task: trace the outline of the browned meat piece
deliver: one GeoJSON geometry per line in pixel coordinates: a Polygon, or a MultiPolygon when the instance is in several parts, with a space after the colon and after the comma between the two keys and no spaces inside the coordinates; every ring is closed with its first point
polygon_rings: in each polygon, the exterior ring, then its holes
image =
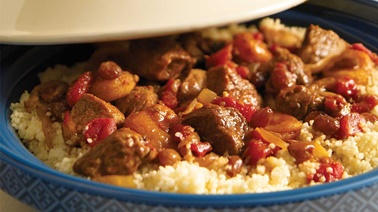
{"type": "Polygon", "coordinates": [[[188,100],[191,100],[197,97],[201,90],[206,87],[206,71],[199,69],[192,69],[185,78],[185,79],[181,80],[181,83],[178,92],[178,97],[180,102],[184,102],[188,100]]]}
{"type": "Polygon", "coordinates": [[[122,112],[119,111],[116,107],[105,101],[91,94],[85,93],[80,99],[73,107],[70,114],[71,119],[74,124],[74,128],[72,125],[68,126],[63,123],[62,127],[64,140],[65,140],[67,144],[72,145],[78,145],[82,140],[81,136],[75,136],[81,134],[78,132],[82,132],[88,123],[95,118],[113,118],[118,126],[122,125],[125,118],[122,112]]]}
{"type": "Polygon", "coordinates": [[[216,95],[222,96],[224,91],[228,92],[231,96],[235,98],[239,101],[248,104],[252,105],[258,108],[261,106],[262,101],[261,97],[257,92],[256,88],[249,81],[242,78],[232,69],[227,66],[216,66],[207,71],[207,87],[211,90],[218,94],[216,95]]]}
{"type": "Polygon", "coordinates": [[[195,58],[197,62],[202,63],[200,62],[204,62],[205,56],[205,54],[211,53],[211,49],[210,42],[203,38],[200,33],[188,33],[186,34],[180,35],[179,39],[178,37],[178,42],[180,42],[182,47],[193,57],[195,58]]]}
{"type": "Polygon", "coordinates": [[[297,85],[290,87],[281,91],[276,98],[276,109],[279,111],[293,116],[300,120],[304,119],[306,115],[315,110],[321,110],[323,106],[324,97],[321,95],[316,87],[306,87],[302,85],[297,85]]]}
{"type": "Polygon", "coordinates": [[[200,136],[203,141],[207,141],[211,143],[214,152],[220,155],[222,155],[228,152],[231,155],[238,155],[241,151],[244,145],[244,138],[249,129],[248,124],[245,119],[240,113],[237,109],[231,108],[226,108],[218,105],[208,104],[197,110],[196,110],[184,117],[183,123],[192,126],[195,130],[200,136]]]}
{"type": "Polygon", "coordinates": [[[171,78],[175,78],[184,70],[189,70],[194,62],[194,59],[173,40],[168,38],[156,38],[158,39],[138,40],[132,41],[130,45],[130,50],[126,59],[126,69],[144,78],[151,80],[165,81],[171,78]]]}
{"type": "Polygon", "coordinates": [[[113,133],[100,143],[95,146],[88,152],[74,163],[73,170],[77,173],[85,176],[94,177],[105,175],[129,175],[135,172],[142,163],[150,161],[157,157],[157,152],[149,147],[141,135],[127,128],[121,128],[113,133]]]}
{"type": "Polygon", "coordinates": [[[275,62],[277,62],[284,63],[288,68],[290,72],[296,75],[296,84],[302,85],[306,85],[310,83],[311,83],[312,79],[311,72],[305,69],[304,64],[301,58],[294,54],[293,54],[288,50],[284,48],[276,48],[274,55],[275,57],[275,62]]]}
{"type": "Polygon", "coordinates": [[[55,134],[55,130],[51,127],[54,121],[61,121],[63,116],[62,114],[68,109],[65,99],[65,94],[68,88],[68,84],[64,82],[60,81],[49,81],[41,84],[35,87],[32,91],[28,100],[24,103],[26,111],[37,111],[37,114],[42,123],[42,127],[45,138],[45,142],[48,148],[53,148],[53,144],[52,141],[55,134]]]}
{"type": "Polygon", "coordinates": [[[298,51],[298,55],[300,56],[304,63],[309,64],[314,64],[311,68],[311,72],[316,73],[322,70],[322,65],[329,59],[340,54],[346,48],[348,44],[335,33],[331,30],[327,30],[323,29],[316,25],[310,25],[306,32],[305,39],[303,43],[302,48],[298,51]]]}
{"type": "Polygon", "coordinates": [[[274,96],[278,94],[282,89],[296,85],[305,85],[309,84],[312,80],[311,72],[306,70],[304,64],[301,59],[297,55],[293,54],[288,50],[284,48],[276,47],[273,52],[274,52],[274,59],[273,66],[270,71],[270,76],[265,86],[267,93],[271,94],[274,96]]]}
{"type": "Polygon", "coordinates": [[[62,81],[51,81],[49,82],[43,83],[35,87],[31,93],[29,99],[25,103],[25,107],[27,111],[33,110],[38,107],[51,114],[50,118],[55,119],[59,121],[62,119],[62,115],[64,111],[68,108],[65,102],[65,94],[67,90],[69,85],[62,81]]]}
{"type": "Polygon", "coordinates": [[[151,86],[136,86],[131,92],[130,94],[122,98],[117,100],[115,103],[115,105],[126,117],[132,113],[139,111],[156,104],[158,100],[158,96],[155,92],[153,87],[151,86]]]}
{"type": "Polygon", "coordinates": [[[130,114],[124,121],[124,126],[133,130],[145,137],[149,140],[152,146],[159,150],[162,148],[173,148],[178,145],[172,142],[172,137],[169,132],[169,131],[173,125],[179,123],[180,119],[175,112],[166,106],[158,104],[156,104],[141,111],[130,114]]]}

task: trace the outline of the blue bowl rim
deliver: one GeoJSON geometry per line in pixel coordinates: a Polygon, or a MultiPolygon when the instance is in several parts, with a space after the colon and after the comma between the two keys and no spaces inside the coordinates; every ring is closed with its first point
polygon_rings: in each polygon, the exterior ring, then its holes
{"type": "MultiPolygon", "coordinates": [[[[0,107],[0,111],[3,115],[0,121],[1,132],[0,139],[0,160],[46,181],[53,182],[68,188],[74,190],[95,195],[99,195],[120,200],[146,204],[188,207],[232,207],[245,206],[270,205],[273,203],[283,203],[294,202],[318,198],[361,188],[378,182],[378,170],[376,169],[358,176],[331,183],[284,191],[262,193],[246,194],[199,195],[193,194],[181,194],[162,192],[149,191],[125,188],[99,183],[59,172],[36,160],[29,160],[29,157],[33,157],[31,153],[27,151],[25,147],[20,151],[24,151],[26,158],[18,155],[10,147],[5,145],[7,140],[11,139],[19,140],[14,131],[10,126],[9,120],[5,119],[8,112],[3,101],[0,107]]],[[[289,10],[276,15],[277,17],[284,16],[288,16],[291,18],[304,17],[308,17],[309,15],[298,14],[289,10]]],[[[370,27],[376,27],[376,25],[350,17],[354,24],[360,24],[360,28],[367,24],[370,27]]],[[[370,36],[366,35],[366,37],[373,49],[378,47],[378,41],[370,36]]],[[[346,26],[338,22],[331,25],[339,29],[346,26]]],[[[2,71],[2,79],[8,75],[2,71]]],[[[346,27],[348,31],[351,28],[346,27]]],[[[373,30],[371,34],[375,35],[373,30]]],[[[337,15],[332,12],[333,16],[337,15]]],[[[2,82],[2,90],[4,90],[2,82]]]]}

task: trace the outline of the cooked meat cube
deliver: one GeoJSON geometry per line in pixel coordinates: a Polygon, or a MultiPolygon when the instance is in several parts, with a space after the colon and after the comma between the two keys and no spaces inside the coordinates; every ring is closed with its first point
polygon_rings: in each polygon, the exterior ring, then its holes
{"type": "Polygon", "coordinates": [[[207,71],[207,87],[211,90],[218,94],[216,95],[222,96],[224,91],[228,92],[230,96],[236,98],[237,100],[246,104],[249,104],[258,108],[261,106],[262,99],[261,98],[253,84],[246,80],[236,73],[236,71],[227,66],[216,66],[207,71]]]}
{"type": "Polygon", "coordinates": [[[196,59],[197,63],[199,63],[204,62],[205,54],[211,53],[211,49],[210,42],[203,38],[200,33],[188,33],[186,34],[180,35],[179,39],[178,37],[178,42],[180,42],[182,47],[193,57],[196,59]]]}
{"type": "Polygon", "coordinates": [[[68,84],[62,81],[50,81],[41,84],[35,87],[32,91],[28,100],[24,103],[27,111],[33,110],[37,108],[43,108],[44,111],[51,113],[51,118],[58,120],[61,120],[63,112],[68,108],[65,101],[65,94],[68,88],[68,84]]]}
{"type": "Polygon", "coordinates": [[[82,132],[85,128],[88,123],[95,118],[113,118],[118,126],[123,124],[125,118],[122,112],[119,111],[116,107],[105,101],[91,94],[85,93],[80,99],[73,107],[71,111],[70,115],[72,122],[75,126],[74,127],[71,125],[67,127],[64,123],[62,126],[64,140],[65,140],[67,144],[72,145],[78,145],[82,139],[80,136],[76,136],[72,137],[74,135],[78,134],[78,132],[82,132]]]}
{"type": "Polygon", "coordinates": [[[311,72],[306,70],[304,64],[301,59],[297,55],[293,54],[288,50],[284,48],[277,47],[273,49],[274,55],[274,59],[273,66],[270,71],[270,76],[265,86],[267,94],[271,94],[274,96],[278,94],[282,89],[296,85],[305,85],[309,84],[312,80],[311,72]]]}
{"type": "Polygon", "coordinates": [[[200,136],[203,141],[207,141],[211,143],[214,152],[220,155],[227,153],[231,155],[236,155],[240,153],[244,145],[244,141],[243,140],[249,128],[248,124],[245,119],[240,113],[237,109],[210,104],[206,104],[201,108],[196,110],[184,117],[183,122],[185,124],[192,126],[195,130],[200,136]]]}
{"type": "Polygon", "coordinates": [[[117,125],[122,125],[125,118],[123,114],[114,106],[107,102],[91,94],[84,94],[80,100],[75,104],[71,111],[71,115],[74,121],[78,125],[78,129],[83,129],[88,122],[95,118],[99,118],[104,117],[113,118],[116,122],[117,125]]]}
{"type": "Polygon", "coordinates": [[[62,121],[63,113],[68,110],[68,106],[65,100],[65,94],[68,88],[68,84],[64,82],[60,81],[51,81],[42,83],[34,88],[30,94],[30,98],[24,102],[25,109],[29,112],[33,111],[33,110],[37,112],[38,117],[41,121],[46,144],[49,149],[53,148],[53,144],[52,140],[55,135],[55,131],[52,126],[54,121],[62,121]]]}
{"type": "Polygon", "coordinates": [[[206,71],[199,69],[191,69],[191,70],[185,78],[181,82],[178,92],[178,97],[180,101],[180,102],[184,102],[188,100],[191,100],[197,97],[201,90],[206,87],[206,71]]]}
{"type": "Polygon", "coordinates": [[[154,106],[149,107],[144,110],[136,112],[131,114],[125,119],[124,126],[129,128],[135,131],[145,137],[149,140],[152,146],[159,150],[162,148],[173,148],[174,146],[172,143],[172,137],[169,133],[170,128],[175,124],[177,124],[180,120],[180,119],[175,112],[166,106],[158,104],[152,105],[154,106]]]}
{"type": "Polygon", "coordinates": [[[281,91],[276,98],[276,109],[279,111],[293,116],[300,120],[304,119],[306,115],[315,110],[321,110],[323,106],[324,97],[318,91],[317,87],[306,87],[302,85],[297,85],[290,87],[281,91]]]}
{"type": "MultiPolygon", "coordinates": [[[[320,64],[322,60],[326,60],[340,54],[345,49],[348,44],[335,33],[331,30],[327,30],[323,29],[316,25],[310,25],[306,32],[305,39],[301,48],[298,53],[304,63],[309,64],[320,64]]],[[[315,72],[321,71],[321,67],[315,68],[316,68],[312,70],[313,74],[315,72]]]]}
{"type": "Polygon", "coordinates": [[[77,173],[85,176],[94,177],[105,175],[129,175],[135,172],[142,163],[150,161],[156,157],[157,153],[148,146],[141,135],[127,128],[121,128],[113,133],[100,143],[92,148],[92,149],[74,163],[73,170],[77,173]]]}
{"type": "Polygon", "coordinates": [[[158,100],[158,96],[155,92],[153,87],[151,86],[136,86],[131,92],[130,94],[122,98],[117,100],[115,103],[115,105],[126,117],[132,113],[139,111],[156,104],[158,100]]]}
{"type": "Polygon", "coordinates": [[[138,40],[132,41],[130,45],[130,50],[126,59],[126,68],[132,72],[144,78],[151,80],[163,81],[167,81],[168,79],[177,77],[183,70],[189,70],[194,62],[194,59],[173,40],[168,38],[156,38],[158,39],[138,40]]]}
{"type": "Polygon", "coordinates": [[[274,55],[275,57],[275,62],[277,62],[284,63],[288,68],[290,72],[296,75],[296,84],[302,85],[306,85],[310,83],[312,80],[311,72],[305,69],[304,64],[301,58],[296,55],[291,53],[288,49],[282,48],[276,48],[274,55]]]}

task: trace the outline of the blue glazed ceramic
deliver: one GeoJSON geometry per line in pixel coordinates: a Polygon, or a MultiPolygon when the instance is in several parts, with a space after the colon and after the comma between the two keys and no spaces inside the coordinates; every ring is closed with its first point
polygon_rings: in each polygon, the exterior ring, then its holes
{"type": "MultiPolygon", "coordinates": [[[[0,188],[21,201],[37,209],[44,211],[169,211],[214,211],[218,209],[225,211],[243,211],[248,210],[257,211],[378,211],[378,169],[352,178],[326,184],[287,191],[253,194],[221,195],[192,195],[154,192],[123,188],[98,183],[69,175],[53,170],[33,156],[22,144],[10,124],[9,117],[10,113],[9,106],[11,102],[17,101],[23,91],[32,89],[38,82],[36,75],[37,71],[41,71],[54,64],[61,63],[69,65],[86,59],[90,55],[91,47],[87,44],[39,46],[1,46],[0,135],[0,188]]],[[[344,13],[308,5],[300,6],[273,16],[281,19],[283,23],[292,25],[305,26],[312,24],[317,24],[324,28],[332,29],[349,42],[361,42],[374,52],[378,52],[378,20],[368,20],[344,13]]],[[[377,3],[372,3],[371,7],[377,7],[377,3]]]]}

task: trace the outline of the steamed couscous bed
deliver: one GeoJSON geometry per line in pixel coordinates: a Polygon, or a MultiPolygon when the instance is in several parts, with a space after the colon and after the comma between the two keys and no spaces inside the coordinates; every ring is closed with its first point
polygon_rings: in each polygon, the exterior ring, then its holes
{"type": "MultiPolygon", "coordinates": [[[[160,132],[159,136],[166,136],[170,143],[158,143],[148,140],[152,137],[156,138],[155,134],[144,131],[151,126],[140,124],[141,129],[134,126],[139,124],[133,120],[148,124],[152,121],[145,121],[142,115],[148,106],[137,111],[128,112],[122,109],[125,118],[121,120],[130,125],[117,124],[117,128],[129,128],[133,131],[119,136],[127,136],[126,140],[134,139],[133,145],[141,140],[149,145],[136,148],[137,153],[125,158],[112,158],[108,161],[121,160],[128,162],[127,158],[133,156],[130,163],[121,168],[109,166],[112,168],[94,166],[94,169],[106,169],[101,173],[89,172],[83,168],[72,169],[80,158],[92,161],[90,154],[96,149],[96,155],[108,149],[101,143],[102,147],[91,146],[92,138],[80,137],[89,129],[88,125],[73,133],[67,125],[67,115],[61,120],[53,116],[50,111],[44,111],[51,120],[44,123],[38,111],[38,107],[30,110],[30,102],[38,92],[25,91],[20,98],[19,102],[11,104],[11,122],[25,146],[38,158],[56,170],[66,173],[81,176],[86,176],[93,180],[123,186],[140,189],[181,193],[206,194],[221,194],[267,192],[293,189],[347,178],[370,171],[378,166],[378,123],[373,117],[377,116],[376,107],[360,113],[369,113],[368,118],[359,118],[360,122],[353,126],[357,128],[356,132],[346,135],[340,135],[340,126],[346,123],[343,118],[347,116],[343,111],[327,111],[327,106],[314,104],[325,104],[313,101],[313,111],[308,110],[304,117],[301,110],[297,113],[277,117],[296,129],[282,129],[272,124],[253,123],[258,110],[270,115],[262,108],[272,108],[272,114],[290,113],[286,109],[270,103],[279,95],[280,90],[287,90],[295,86],[319,86],[323,86],[322,78],[326,79],[330,78],[337,79],[337,67],[322,66],[322,61],[337,63],[351,58],[347,54],[357,54],[362,72],[367,66],[371,71],[369,81],[360,78],[355,74],[345,73],[354,81],[358,81],[357,86],[353,91],[362,96],[378,94],[376,84],[376,70],[377,64],[373,62],[375,53],[371,53],[371,60],[366,55],[354,52],[350,53],[349,47],[341,47],[347,50],[335,50],[331,56],[318,59],[317,63],[305,56],[305,51],[306,39],[312,39],[305,28],[289,27],[282,25],[279,20],[265,19],[257,26],[248,27],[236,25],[221,29],[209,29],[201,32],[202,40],[197,43],[198,49],[186,48],[191,54],[183,53],[181,48],[173,47],[175,54],[180,54],[180,62],[172,66],[173,68],[181,67],[182,57],[197,69],[196,65],[198,61],[203,60],[206,65],[200,67],[207,70],[200,73],[213,72],[208,70],[219,68],[219,60],[227,60],[226,67],[237,70],[240,76],[226,75],[241,84],[245,84],[247,79],[253,85],[251,89],[249,84],[237,90],[229,89],[229,85],[224,86],[221,91],[217,92],[218,86],[211,87],[211,74],[199,75],[206,77],[207,81],[200,90],[209,90],[206,97],[213,99],[204,102],[200,97],[199,91],[188,101],[189,92],[184,93],[186,80],[179,75],[170,76],[166,79],[164,74],[151,76],[143,65],[144,70],[133,72],[134,76],[128,78],[136,81],[131,90],[139,86],[144,86],[156,92],[158,105],[168,106],[179,115],[174,115],[169,119],[176,120],[178,116],[182,121],[179,127],[190,125],[194,128],[190,135],[196,139],[201,138],[200,144],[206,143],[205,148],[211,148],[202,155],[198,156],[199,147],[193,149],[199,142],[189,143],[183,137],[187,131],[175,129],[179,126],[171,126],[166,129],[167,135],[152,128],[151,132],[160,132]],[[201,108],[206,108],[208,104],[214,105],[217,97],[224,101],[217,105],[216,109],[223,110],[227,105],[226,99],[230,97],[238,97],[237,104],[232,105],[240,111],[227,121],[231,121],[243,115],[232,129],[236,126],[242,128],[247,128],[240,147],[236,144],[228,149],[218,148],[219,142],[210,140],[208,135],[204,135],[196,124],[185,117],[201,108]],[[246,32],[254,35],[253,40],[265,39],[263,44],[271,47],[261,51],[272,51],[274,55],[266,59],[267,56],[255,55],[253,60],[243,57],[245,53],[236,52],[237,41],[233,40],[240,34],[246,34],[246,32]],[[331,133],[317,126],[316,117],[305,121],[311,112],[323,111],[316,116],[330,116],[326,121],[333,120],[337,123],[338,131],[331,133]],[[277,81],[274,77],[282,69],[281,60],[294,61],[282,77],[288,77],[287,81],[277,81]],[[258,140],[267,146],[261,153],[251,150],[250,144],[258,140]],[[297,65],[298,57],[290,52],[302,51],[302,60],[306,60],[303,67],[297,65]],[[233,46],[229,53],[232,55],[232,59],[218,53],[225,52],[230,41],[233,46]],[[300,67],[313,70],[312,74],[306,76],[307,72],[301,72],[290,67],[300,67]],[[46,131],[43,126],[48,122],[51,143],[46,142],[46,131]],[[159,157],[168,149],[173,149],[175,153],[169,152],[169,159],[159,157]],[[246,106],[251,106],[254,113],[252,117],[245,114],[246,106]],[[251,159],[250,152],[256,154],[266,154],[257,159],[251,159]],[[297,142],[311,142],[307,147],[298,147],[297,142]],[[246,88],[258,91],[258,93],[246,93],[240,92],[246,88]],[[170,100],[172,92],[179,104],[175,106],[170,100]],[[178,147],[171,147],[174,139],[181,139],[178,147]],[[255,73],[260,71],[265,78],[260,82],[255,73]],[[169,79],[180,79],[175,91],[174,80],[168,85],[169,79]],[[209,47],[202,43],[211,39],[213,46],[209,47]],[[317,66],[331,71],[321,73],[317,66]],[[333,161],[339,165],[323,167],[324,163],[333,165],[333,161]],[[302,151],[303,155],[298,156],[298,149],[294,149],[294,145],[302,151]],[[334,180],[335,172],[339,172],[342,166],[342,171],[334,180]],[[346,51],[345,56],[340,56],[342,51],[346,51]],[[276,49],[286,48],[292,51],[280,50],[276,49]],[[146,149],[150,150],[148,153],[142,152],[146,149]],[[320,169],[326,170],[319,174],[320,169]],[[210,51],[206,48],[216,48],[210,51]],[[178,153],[181,159],[176,159],[178,153]],[[150,81],[157,81],[150,85],[150,81]],[[112,171],[127,169],[126,171],[112,171]],[[138,167],[134,170],[135,163],[138,167]],[[290,77],[297,79],[293,81],[290,77]],[[248,126],[242,125],[246,122],[248,126]],[[250,70],[246,74],[245,70],[250,70]],[[192,60],[196,61],[193,65],[192,60]]],[[[100,47],[92,56],[88,62],[77,64],[72,67],[57,65],[39,74],[41,84],[59,80],[72,87],[88,71],[88,67],[97,67],[108,58],[116,58],[118,66],[133,69],[136,64],[122,64],[124,59],[122,55],[126,52],[133,51],[133,44],[122,42],[100,47]],[[114,54],[121,55],[117,58],[114,54]]],[[[343,109],[353,110],[357,97],[340,92],[347,100],[337,100],[337,103],[348,105],[343,109]]],[[[118,97],[104,101],[116,106],[123,97],[118,97]]],[[[319,98],[336,91],[327,84],[325,89],[325,94],[320,94],[319,98]]],[[[188,41],[183,38],[179,41],[184,45],[195,41],[199,38],[188,41]]],[[[100,155],[98,160],[107,160],[111,153],[105,156],[100,155]]],[[[139,48],[146,48],[142,42],[134,45],[139,48]]],[[[342,41],[337,40],[341,46],[348,46],[342,41]]],[[[86,92],[96,94],[97,90],[93,89],[86,92]]],[[[142,57],[137,50],[132,55],[142,57]]],[[[135,99],[128,100],[128,104],[134,104],[135,99]]],[[[73,111],[75,106],[70,105],[67,109],[73,111]]],[[[169,109],[164,109],[164,114],[171,113],[169,109]]],[[[106,72],[111,74],[117,72],[118,68],[112,72],[106,72]]],[[[208,110],[217,111],[214,109],[209,106],[208,110]]],[[[331,33],[330,39],[335,39],[331,33]]],[[[149,60],[148,56],[142,60],[149,60]]],[[[98,105],[94,101],[91,105],[98,105]]],[[[102,74],[93,74],[97,77],[102,74]]],[[[89,162],[90,165],[98,162],[89,162]]],[[[152,98],[146,98],[149,102],[152,98]]],[[[43,103],[37,102],[37,106],[43,103]]],[[[235,114],[232,110],[229,114],[235,114]]],[[[224,131],[217,129],[219,133],[224,131]]],[[[331,98],[325,100],[333,99],[334,93],[331,98]]],[[[89,165],[84,163],[83,167],[89,165]]],[[[127,91],[129,95],[131,91],[127,91]]],[[[126,106],[118,106],[122,108],[126,106]]],[[[299,108],[291,108],[295,110],[299,108]]]]}

